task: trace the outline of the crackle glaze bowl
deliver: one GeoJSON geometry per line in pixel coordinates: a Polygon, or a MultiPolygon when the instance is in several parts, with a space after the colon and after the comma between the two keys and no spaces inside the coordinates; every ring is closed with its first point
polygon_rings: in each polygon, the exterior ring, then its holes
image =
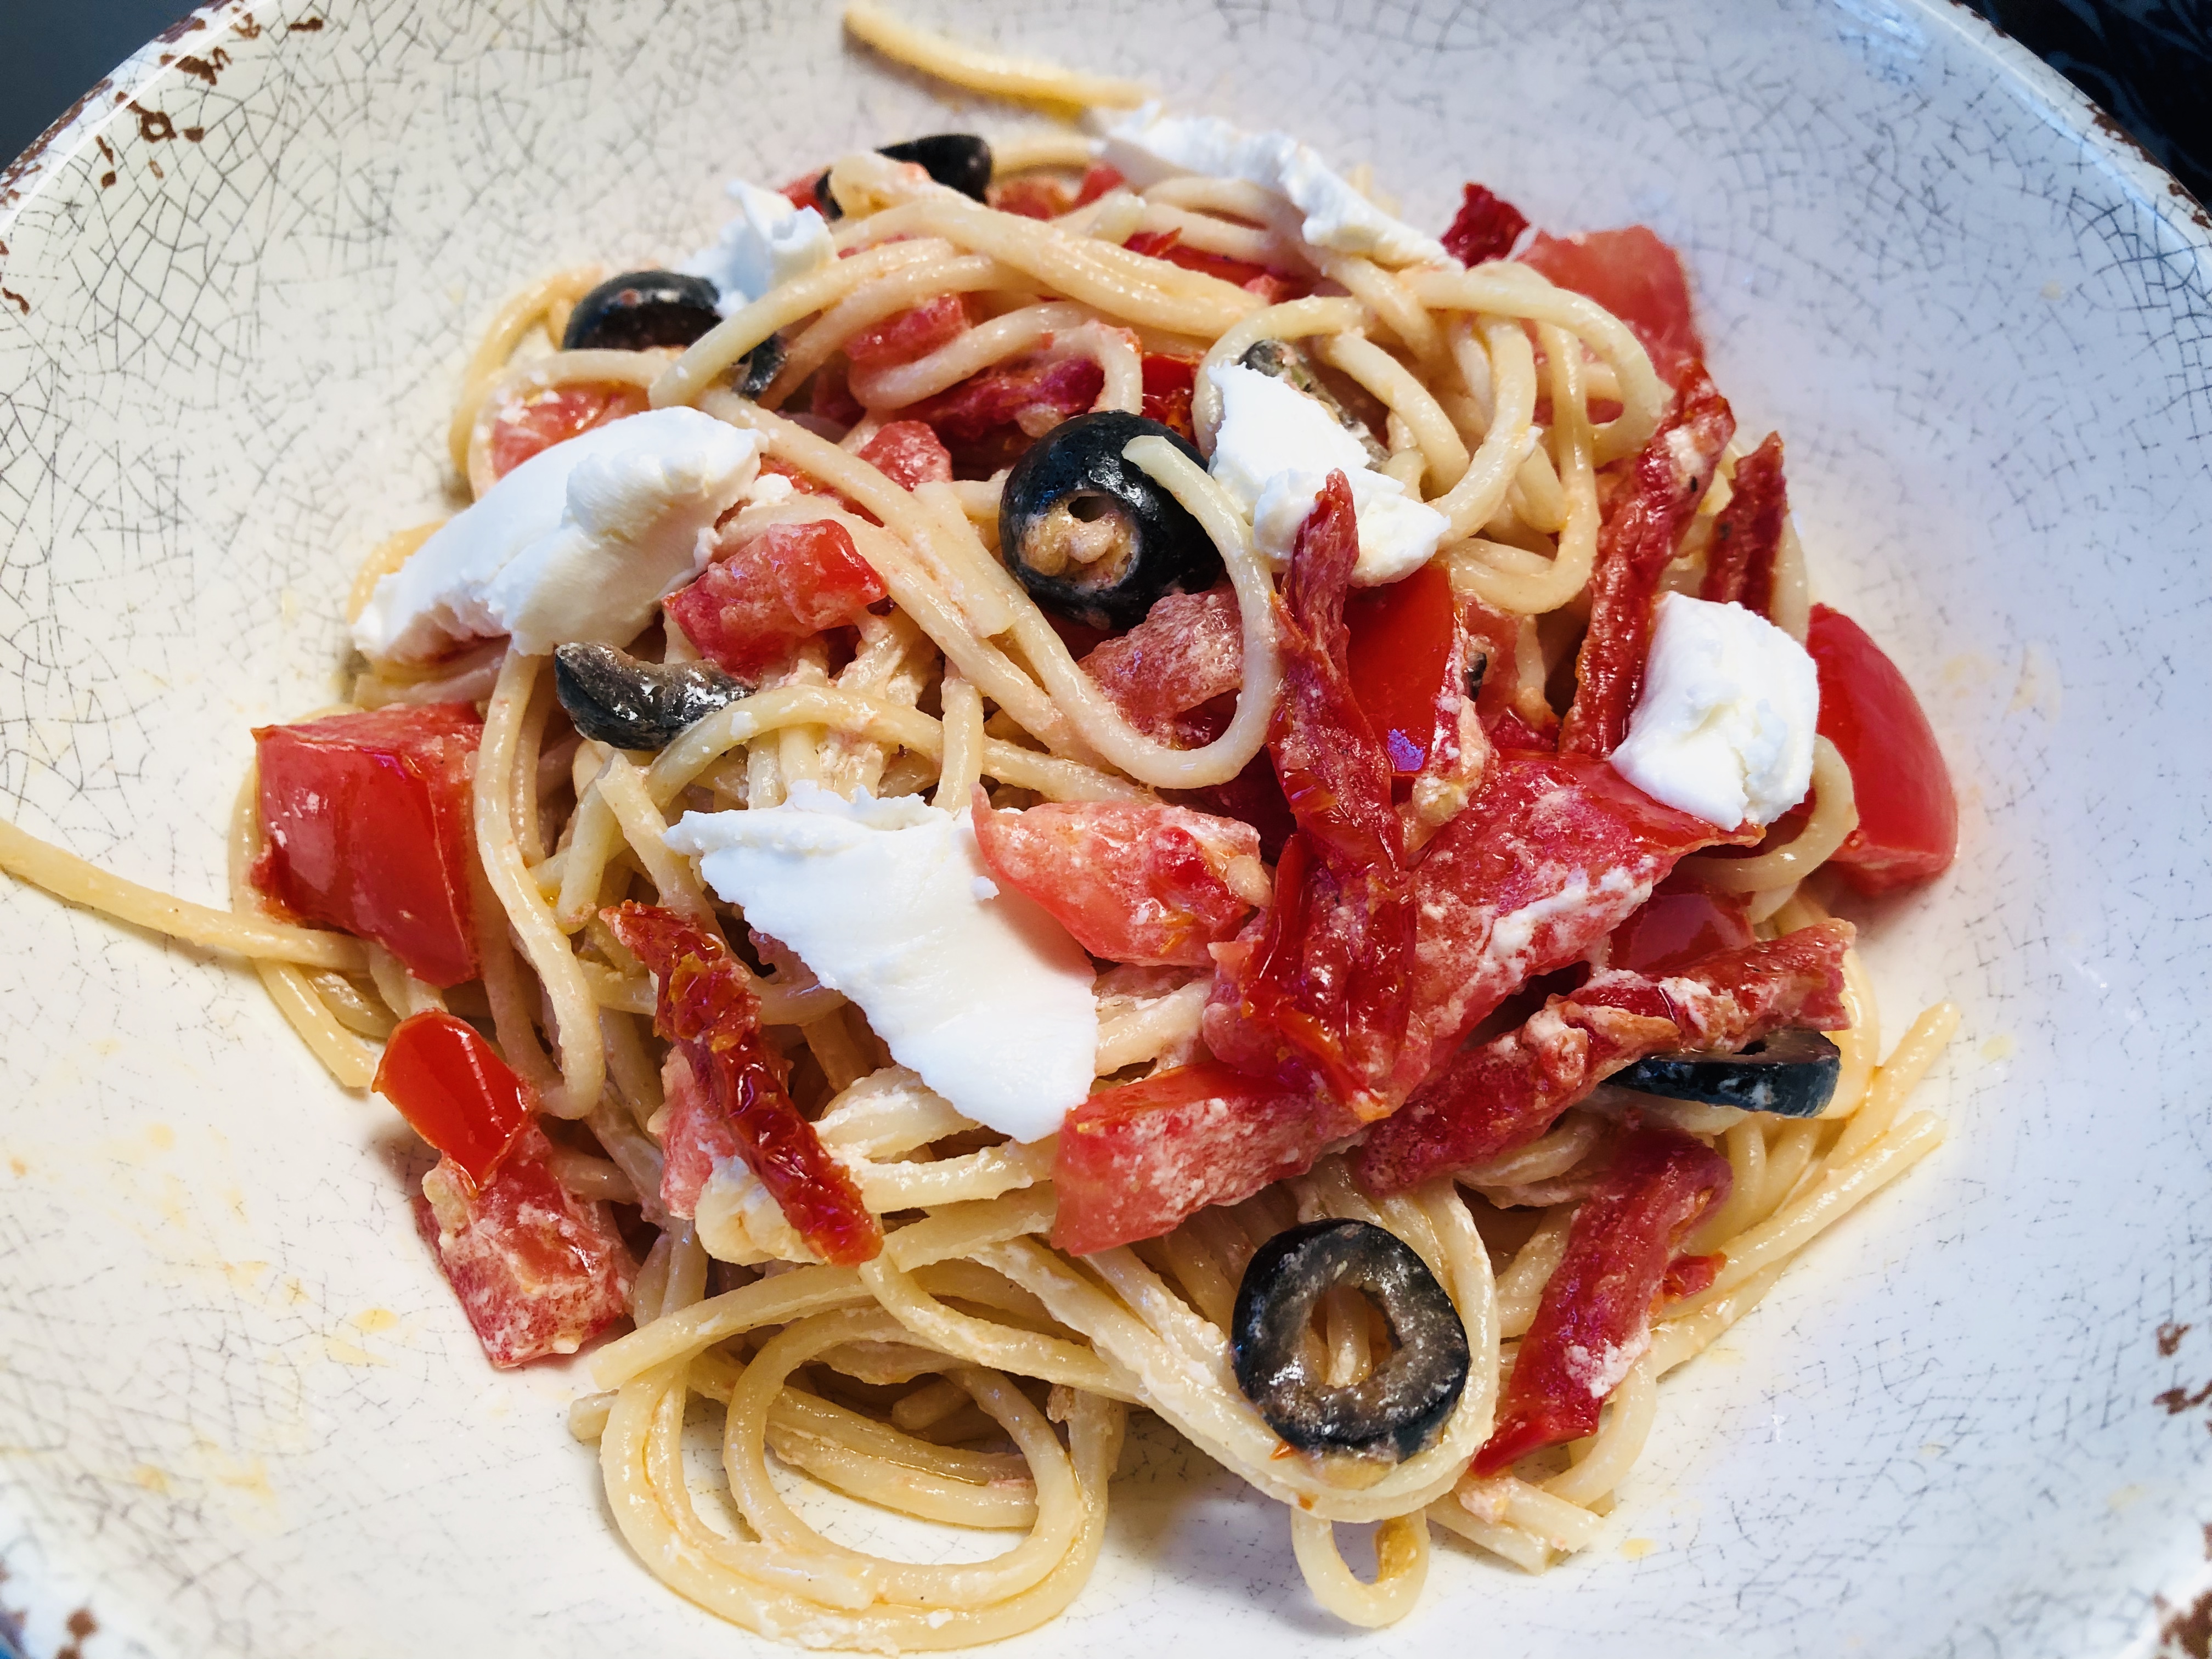
{"type": "MultiPolygon", "coordinates": [[[[1965,1029],[1921,1097],[1951,1123],[1942,1151],[1823,1240],[1750,1318],[1663,1390],[1657,1431],[1595,1548],[1538,1580],[1447,1543],[1413,1616],[1374,1634],[1335,1627],[1305,1597],[1280,1516],[1154,1428],[1133,1437],[1103,1564],[1071,1614],[1006,1652],[1324,1654],[2081,1656],[2203,1651],[2212,1473],[2207,1012],[2212,971],[2205,656],[2212,603],[2212,252],[2205,216],[2052,74],[1944,0],[1544,0],[978,5],[913,0],[916,21],[1156,84],[1178,108],[1294,128],[1345,164],[1364,159],[1431,227],[1476,177],[1556,229],[1649,222],[1686,252],[1717,374],[1751,433],[1782,428],[1818,593],[1866,623],[1920,688],[1964,795],[1961,856],[1931,891],[1863,914],[1891,1036],[1923,1001],[1955,998],[1965,1029]]],[[[256,0],[208,9],[132,59],[0,181],[0,812],[136,879],[220,903],[223,828],[255,725],[331,700],[349,575],[373,541],[449,503],[443,425],[465,349],[502,295],[550,266],[665,261],[708,237],[731,175],[774,182],[846,148],[956,125],[1011,131],[1037,114],[947,92],[847,44],[830,9],[759,0],[256,0]]],[[[608,1526],[590,1451],[564,1430],[573,1370],[491,1373],[410,1224],[406,1140],[385,1108],[333,1087],[240,965],[110,925],[0,882],[0,1627],[35,1658],[764,1652],[655,1583],[608,1526]]],[[[882,1542],[889,1522],[847,1504],[843,1536],[882,1542]]]]}

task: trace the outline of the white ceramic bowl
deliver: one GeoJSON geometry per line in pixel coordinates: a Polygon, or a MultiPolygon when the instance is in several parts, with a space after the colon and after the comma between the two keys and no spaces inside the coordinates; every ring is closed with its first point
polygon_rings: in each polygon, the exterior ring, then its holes
{"type": "MultiPolygon", "coordinates": [[[[1350,7],[1287,0],[974,7],[914,0],[920,18],[1159,84],[1178,107],[1296,129],[1342,160],[1371,159],[1416,219],[1439,225],[1471,176],[1559,228],[1649,221],[1687,253],[1718,375],[1752,432],[1781,427],[1819,592],[1871,626],[1922,690],[1965,795],[1962,856],[1947,879],[1872,919],[1889,1029],[1939,993],[1964,1006],[1965,1033],[1927,1089],[1954,1131],[1941,1153],[1825,1242],[1723,1346],[1666,1386],[1653,1446],[1595,1549],[1538,1581],[1446,1546],[1416,1613],[1371,1637],[1334,1629],[1299,1588],[1280,1516],[1154,1434],[1117,1492],[1109,1555],[1071,1616],[1008,1651],[1346,1653],[2106,1655],[2145,1645],[2197,1591],[2212,1503],[2207,1407],[2181,1406],[2212,1373],[2212,1285],[2207,1285],[2207,551],[2212,551],[2212,263],[2204,216],[2050,73],[1942,0],[1529,0],[1350,7]]],[[[724,177],[778,180],[848,146],[966,123],[1002,131],[1034,118],[942,91],[843,46],[833,13],[809,4],[258,0],[210,10],[119,70],[0,189],[0,810],[131,876],[212,899],[250,726],[329,700],[348,574],[372,539],[439,509],[447,484],[441,433],[462,351],[502,294],[547,266],[680,253],[718,222],[724,177]]],[[[407,1219],[405,1139],[385,1109],[331,1087],[246,972],[0,886],[0,1600],[34,1654],[259,1656],[752,1652],[759,1645],[659,1589],[605,1524],[588,1450],[563,1430],[568,1373],[490,1374],[407,1219]]]]}

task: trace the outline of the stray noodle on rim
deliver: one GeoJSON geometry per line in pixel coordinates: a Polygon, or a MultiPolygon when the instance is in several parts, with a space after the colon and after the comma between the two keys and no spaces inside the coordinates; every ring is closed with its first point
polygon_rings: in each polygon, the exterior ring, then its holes
{"type": "MultiPolygon", "coordinates": [[[[1959,1023],[1939,1004],[1881,1058],[1872,986],[1811,886],[1878,890],[1939,874],[1956,842],[1948,779],[1911,690],[1862,630],[1811,601],[1775,438],[1747,446],[1705,368],[1679,261],[1644,229],[1553,238],[1478,185],[1441,241],[1405,224],[1302,144],[1141,107],[1086,137],[939,136],[844,157],[775,192],[744,185],[722,240],[672,272],[559,272],[507,303],[465,365],[449,442],[476,506],[378,545],[347,604],[364,662],[346,705],[264,731],[234,819],[228,912],[137,887],[0,822],[0,866],[74,903],[252,959],[282,1012],[342,1085],[383,1092],[442,1153],[418,1207],[423,1231],[494,1364],[572,1352],[614,1322],[570,1426],[596,1443],[616,1522],[653,1573],[726,1619],[808,1646],[958,1647],[1035,1627],[1073,1601],[1097,1557],[1127,1408],[1145,1407],[1285,1508],[1312,1594],[1355,1625],[1401,1618],[1425,1583],[1432,1525],[1532,1571],[1587,1546],[1652,1430],[1658,1382],[1746,1313],[1805,1245],[1938,1144],[1940,1124],[1904,1105],[1959,1023]],[[801,1520],[771,1480],[769,1456],[830,1487],[926,1520],[1024,1534],[984,1561],[918,1565],[847,1549],[801,1520]],[[726,1499],[694,1492],[681,1448],[694,1396],[720,1405],[726,1499]],[[1376,1523],[1372,1583],[1338,1553],[1336,1523],[1376,1523]]],[[[1144,89],[949,43],[858,0],[847,26],[882,53],[975,88],[1068,106],[1133,110],[1144,89]]]]}

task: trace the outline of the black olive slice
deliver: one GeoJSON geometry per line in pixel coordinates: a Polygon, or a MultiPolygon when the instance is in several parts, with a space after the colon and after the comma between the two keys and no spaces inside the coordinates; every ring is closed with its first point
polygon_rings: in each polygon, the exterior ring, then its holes
{"type": "Polygon", "coordinates": [[[985,139],[974,134],[951,133],[927,136],[880,148],[878,153],[896,161],[920,164],[935,182],[981,202],[985,200],[994,167],[992,149],[985,139]]]}
{"type": "Polygon", "coordinates": [[[771,335],[756,346],[739,362],[744,366],[737,382],[737,390],[745,398],[757,398],[775,379],[784,365],[787,352],[781,336],[771,335]]]}
{"type": "Polygon", "coordinates": [[[651,347],[687,347],[720,323],[717,288],[706,278],[664,270],[624,272],[599,285],[584,295],[573,308],[562,340],[563,349],[641,349],[651,347]]]}
{"type": "Polygon", "coordinates": [[[1255,1253],[1243,1278],[1232,1316],[1232,1358],[1238,1384],[1273,1431],[1296,1449],[1403,1461],[1431,1443],[1462,1395],[1471,1363],[1464,1328],[1452,1301],[1417,1254],[1395,1235],[1366,1222],[1334,1218],[1297,1225],[1270,1239],[1255,1253]],[[1361,1291],[1379,1309],[1389,1326],[1394,1350],[1358,1384],[1334,1388],[1309,1373],[1306,1357],[1310,1322],[1320,1297],[1339,1285],[1361,1291]]]}
{"type": "Polygon", "coordinates": [[[1280,380],[1322,404],[1332,417],[1366,448],[1372,461],[1379,466],[1389,459],[1389,452],[1364,422],[1352,416],[1322,380],[1310,359],[1301,348],[1284,339],[1265,338],[1255,343],[1239,360],[1240,365],[1280,380]]]}
{"type": "MultiPolygon", "coordinates": [[[[928,136],[879,148],[877,153],[893,160],[920,164],[933,180],[980,202],[986,201],[986,189],[993,175],[994,160],[988,142],[975,134],[951,133],[928,136]]],[[[842,217],[842,209],[830,191],[827,169],[815,181],[813,193],[818,210],[831,222],[842,217]]]]}
{"type": "Polygon", "coordinates": [[[1000,524],[1001,559],[1039,605],[1068,620],[1118,632],[1142,620],[1157,600],[1170,591],[1200,592],[1220,578],[1222,561],[1210,537],[1183,507],[1140,469],[1123,460],[1122,449],[1137,436],[1165,436],[1202,467],[1197,449],[1163,424],[1120,411],[1097,411],[1064,421],[1030,447],[1015,465],[1003,489],[1000,524]]]}
{"type": "Polygon", "coordinates": [[[747,694],[749,687],[707,661],[651,664],[602,644],[568,643],[553,653],[556,697],[582,736],[627,750],[657,751],[670,744],[687,727],[747,694]]]}
{"type": "Polygon", "coordinates": [[[1652,1054],[1609,1078],[1613,1085],[1658,1096],[1793,1117],[1816,1117],[1831,1102],[1840,1072],[1840,1054],[1835,1044],[1819,1032],[1791,1030],[1777,1032],[1734,1054],[1679,1052],[1652,1054]]]}

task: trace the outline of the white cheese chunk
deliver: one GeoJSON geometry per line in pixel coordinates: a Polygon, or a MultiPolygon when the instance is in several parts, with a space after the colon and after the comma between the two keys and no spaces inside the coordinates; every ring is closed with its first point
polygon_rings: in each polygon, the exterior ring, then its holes
{"type": "Polygon", "coordinates": [[[509,635],[520,651],[536,654],[574,640],[623,645],[644,628],[659,600],[703,569],[712,550],[714,524],[744,492],[758,469],[757,437],[693,410],[675,407],[623,418],[552,446],[514,469],[378,584],[352,631],[356,646],[371,659],[403,662],[429,661],[459,641],[509,635]]]}
{"type": "Polygon", "coordinates": [[[1449,526],[1434,508],[1407,497],[1398,481],[1370,467],[1367,450],[1316,401],[1280,379],[1233,363],[1208,371],[1222,397],[1222,415],[1208,471],[1252,516],[1255,548],[1279,568],[1286,566],[1298,531],[1331,470],[1344,471],[1352,492],[1360,548],[1351,580],[1357,586],[1397,581],[1429,561],[1449,526]]]}
{"type": "Polygon", "coordinates": [[[1739,605],[1711,603],[1671,592],[1661,596],[1640,696],[1626,737],[1610,758],[1620,775],[1657,800],[1725,828],[1769,824],[1802,799],[1810,784],[1818,705],[1817,671],[1807,651],[1785,631],[1739,605]]]}
{"type": "Polygon", "coordinates": [[[843,799],[817,786],[800,781],[781,806],[686,816],[666,836],[671,848],[698,858],[702,878],[754,928],[792,949],[820,980],[856,1002],[893,1054],[962,1114],[1026,1143],[1052,1134],[1091,1089],[1098,1036],[1091,963],[1079,945],[1041,907],[1018,894],[992,890],[969,820],[911,798],[843,799]]]}
{"type": "Polygon", "coordinates": [[[781,193],[732,179],[726,191],[738,204],[739,212],[725,225],[715,243],[678,265],[678,271],[712,281],[720,294],[717,308],[726,319],[777,286],[835,260],[837,252],[826,222],[818,210],[795,208],[781,193]]]}
{"type": "Polygon", "coordinates": [[[1308,145],[1283,131],[1248,133],[1216,117],[1169,117],[1152,103],[1111,124],[1104,131],[1101,157],[1140,190],[1178,173],[1241,179],[1282,196],[1305,215],[1301,234],[1314,246],[1367,257],[1389,266],[1449,262],[1442,244],[1373,204],[1308,145]]]}

